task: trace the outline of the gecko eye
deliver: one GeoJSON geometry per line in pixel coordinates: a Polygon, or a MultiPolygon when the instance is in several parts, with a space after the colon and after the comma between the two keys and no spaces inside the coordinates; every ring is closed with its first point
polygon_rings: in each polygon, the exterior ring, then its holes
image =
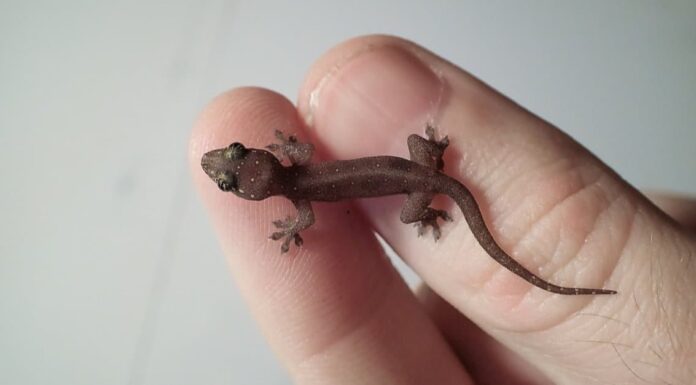
{"type": "Polygon", "coordinates": [[[241,143],[235,142],[230,145],[225,152],[225,157],[232,160],[237,160],[242,158],[248,151],[241,143]]]}
{"type": "Polygon", "coordinates": [[[232,176],[230,177],[226,175],[221,175],[217,180],[217,184],[220,190],[225,191],[235,191],[237,188],[237,182],[236,177],[232,176]]]}

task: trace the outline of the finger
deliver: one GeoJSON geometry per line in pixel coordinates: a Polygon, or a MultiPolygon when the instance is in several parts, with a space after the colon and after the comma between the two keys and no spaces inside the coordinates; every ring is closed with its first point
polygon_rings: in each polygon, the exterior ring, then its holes
{"type": "Polygon", "coordinates": [[[587,376],[599,376],[605,381],[633,381],[638,375],[650,378],[666,371],[656,360],[674,363],[677,355],[657,354],[649,348],[673,343],[665,334],[653,334],[653,328],[666,328],[686,339],[694,321],[671,309],[690,309],[692,305],[683,294],[696,290],[691,255],[696,255],[694,243],[670,222],[643,197],[569,137],[469,75],[418,46],[394,38],[378,36],[352,40],[327,53],[312,70],[300,94],[299,109],[327,150],[339,158],[383,154],[407,156],[405,140],[431,120],[450,141],[444,171],[470,187],[482,208],[486,223],[503,249],[542,278],[564,286],[618,289],[619,296],[559,296],[537,289],[491,260],[474,240],[464,220],[455,215],[455,224],[444,229],[443,239],[436,244],[414,237],[411,228],[399,224],[399,208],[396,200],[359,202],[375,227],[433,290],[485,329],[548,373],[554,380],[583,382],[587,376]]]}
{"type": "Polygon", "coordinates": [[[294,107],[284,98],[270,91],[246,88],[233,91],[220,96],[207,107],[191,136],[190,161],[195,183],[207,208],[234,277],[267,338],[298,384],[325,383],[467,383],[466,375],[436,329],[383,253],[366,221],[346,204],[315,204],[316,224],[303,233],[305,246],[282,256],[279,252],[280,245],[267,237],[274,229],[270,223],[294,211],[286,199],[273,198],[253,203],[221,192],[201,170],[200,160],[203,153],[238,141],[259,149],[274,141],[273,131],[277,129],[298,135],[301,141],[306,137],[294,107]]]}
{"type": "Polygon", "coordinates": [[[649,192],[645,194],[653,203],[683,227],[690,231],[696,231],[696,199],[671,193],[657,192],[649,192]]]}

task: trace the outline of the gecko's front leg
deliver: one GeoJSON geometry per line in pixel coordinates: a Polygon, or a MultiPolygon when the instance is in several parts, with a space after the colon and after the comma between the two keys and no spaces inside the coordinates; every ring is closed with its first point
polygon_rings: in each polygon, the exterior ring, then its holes
{"type": "MultiPolygon", "coordinates": [[[[294,242],[297,246],[301,246],[303,242],[299,232],[311,226],[314,222],[314,214],[309,200],[292,200],[298,212],[296,217],[288,217],[283,220],[277,220],[273,222],[274,226],[280,230],[271,234],[270,239],[277,240],[283,239],[281,247],[281,253],[285,253],[289,251],[290,242],[294,242]]],[[[303,165],[309,163],[314,151],[314,146],[309,143],[304,143],[298,142],[296,137],[292,135],[286,138],[284,134],[280,131],[276,129],[275,136],[281,143],[268,145],[266,148],[275,154],[280,160],[287,159],[292,166],[303,165]]]]}

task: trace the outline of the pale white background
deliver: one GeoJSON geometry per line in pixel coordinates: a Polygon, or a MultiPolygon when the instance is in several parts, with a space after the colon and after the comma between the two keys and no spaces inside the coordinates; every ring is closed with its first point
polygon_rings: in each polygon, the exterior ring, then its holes
{"type": "Polygon", "coordinates": [[[226,89],[242,85],[268,86],[294,98],[307,68],[326,49],[350,36],[379,32],[409,37],[465,68],[535,112],[569,132],[638,187],[696,193],[696,2],[655,1],[516,1],[458,2],[346,1],[264,2],[209,0],[139,1],[1,1],[0,13],[0,384],[288,384],[289,380],[260,335],[226,270],[225,263],[199,201],[192,190],[185,160],[187,138],[193,119],[210,98],[226,89]]]}

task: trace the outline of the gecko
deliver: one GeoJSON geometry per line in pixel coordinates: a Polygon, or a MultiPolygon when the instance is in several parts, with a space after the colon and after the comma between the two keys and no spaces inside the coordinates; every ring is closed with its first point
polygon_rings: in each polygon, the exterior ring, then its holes
{"type": "Polygon", "coordinates": [[[487,227],[478,204],[469,189],[457,180],[443,173],[443,154],[449,143],[447,135],[438,141],[433,125],[428,125],[425,130],[426,138],[413,134],[406,139],[411,160],[393,156],[378,156],[310,163],[315,148],[312,144],[299,142],[296,137],[276,130],[275,135],[279,142],[260,149],[248,148],[237,141],[226,147],[209,151],[202,156],[201,167],[223,192],[231,192],[244,199],[256,201],[279,195],[288,198],[297,209],[297,216],[272,222],[278,230],[269,237],[274,240],[283,240],[280,253],[286,253],[293,241],[298,248],[303,242],[300,232],[311,226],[315,221],[311,201],[332,202],[346,199],[363,198],[402,194],[407,196],[400,215],[402,223],[417,225],[419,237],[430,227],[436,242],[442,234],[437,220],[449,221],[453,220],[446,211],[429,207],[436,193],[447,195],[458,205],[473,235],[483,249],[502,266],[533,285],[549,292],[566,295],[588,295],[617,294],[615,290],[557,286],[537,276],[514,259],[500,247],[487,227]],[[285,158],[290,166],[282,165],[285,158]]]}

